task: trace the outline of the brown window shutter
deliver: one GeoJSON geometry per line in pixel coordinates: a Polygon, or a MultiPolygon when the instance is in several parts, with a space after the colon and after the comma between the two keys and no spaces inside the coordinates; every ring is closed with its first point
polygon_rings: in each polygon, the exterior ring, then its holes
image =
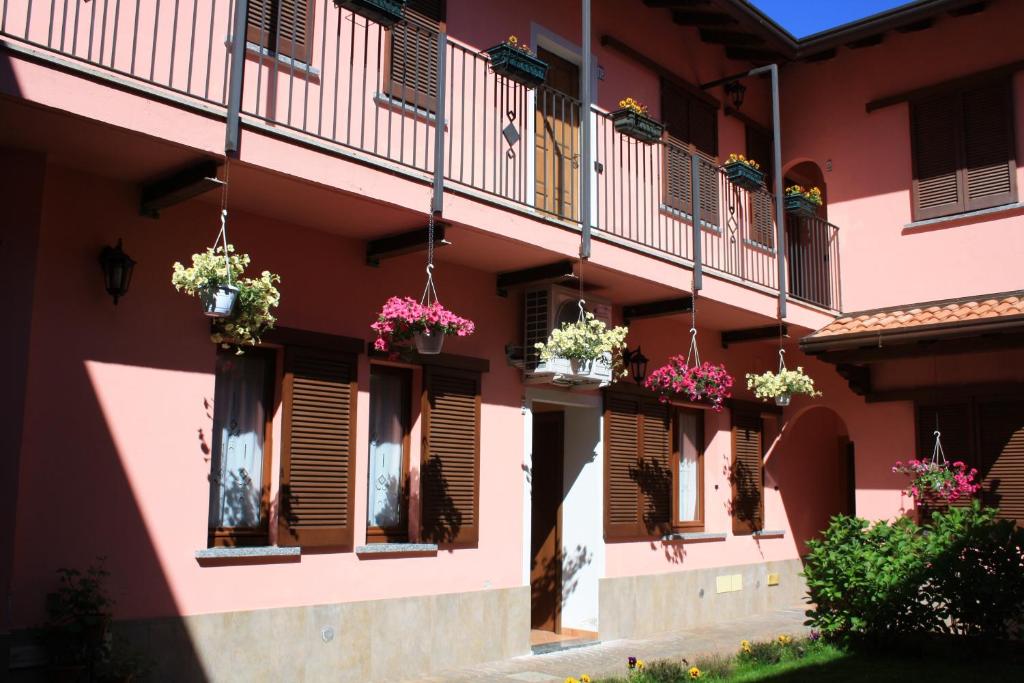
{"type": "Polygon", "coordinates": [[[964,153],[965,165],[963,173],[966,187],[966,210],[977,210],[1016,202],[1016,175],[1012,91],[1009,80],[965,92],[963,96],[964,138],[964,153]]]}
{"type": "Polygon", "coordinates": [[[957,96],[948,94],[911,103],[911,131],[914,179],[913,186],[914,220],[924,220],[963,212],[965,205],[964,189],[960,171],[962,165],[960,156],[962,123],[961,99],[957,96]]]}
{"type": "Polygon", "coordinates": [[[638,513],[640,497],[636,479],[638,471],[639,427],[640,400],[633,397],[620,396],[606,391],[605,398],[604,432],[605,449],[604,479],[605,536],[607,540],[639,538],[642,534],[638,513]]]}
{"type": "Polygon", "coordinates": [[[1024,525],[1024,399],[985,402],[978,404],[980,456],[976,465],[968,461],[968,466],[975,465],[978,469],[982,484],[980,495],[985,503],[999,508],[999,517],[1015,520],[1019,527],[1024,525]]]}
{"type": "Polygon", "coordinates": [[[261,46],[271,51],[304,63],[310,64],[313,35],[314,8],[311,0],[249,0],[247,12],[247,41],[261,46]]]}
{"type": "Polygon", "coordinates": [[[719,203],[720,192],[719,187],[719,182],[721,175],[718,170],[717,161],[697,148],[695,152],[704,162],[700,166],[700,183],[701,221],[716,226],[720,226],[719,203]]]}
{"type": "Polygon", "coordinates": [[[410,0],[405,7],[405,20],[393,26],[387,39],[388,80],[384,87],[390,96],[419,108],[434,111],[438,92],[439,65],[437,57],[437,41],[445,20],[446,4],[444,0],[410,0]]]}
{"type": "Polygon", "coordinates": [[[671,82],[662,78],[660,85],[661,118],[666,129],[671,136],[686,143],[690,142],[690,108],[688,104],[689,97],[687,93],[671,82]]]}
{"type": "Polygon", "coordinates": [[[752,218],[749,238],[754,242],[769,248],[774,248],[774,205],[772,201],[773,186],[772,181],[772,169],[773,157],[771,136],[762,130],[746,125],[745,130],[747,157],[756,161],[765,173],[766,190],[750,193],[752,218]]]}
{"type": "Polygon", "coordinates": [[[716,108],[689,95],[688,102],[690,110],[689,118],[690,122],[689,141],[708,158],[718,157],[718,131],[717,127],[718,113],[716,108]]]}
{"type": "Polygon", "coordinates": [[[753,412],[733,409],[732,414],[732,465],[731,469],[733,533],[737,535],[749,534],[763,529],[763,427],[760,415],[753,412]]]}
{"type": "MultiPolygon", "coordinates": [[[[719,195],[717,163],[715,159],[718,151],[717,110],[706,103],[699,100],[669,81],[661,79],[661,106],[662,118],[669,136],[669,142],[698,155],[709,163],[701,165],[700,186],[702,220],[713,225],[719,225],[719,195]]],[[[690,156],[670,147],[665,147],[665,203],[671,208],[690,214],[691,209],[690,156]]]]}
{"type": "Polygon", "coordinates": [[[642,451],[640,455],[640,474],[639,483],[641,498],[641,517],[645,532],[650,535],[661,535],[669,532],[672,525],[672,492],[673,474],[671,468],[672,446],[672,424],[670,406],[655,400],[646,400],[641,405],[642,451]]]}
{"type": "Polygon", "coordinates": [[[354,492],[355,416],[357,389],[355,355],[288,346],[285,351],[285,368],[282,392],[283,398],[281,508],[278,544],[294,546],[351,546],[353,538],[353,517],[352,504],[354,492]]]}
{"type": "Polygon", "coordinates": [[[423,458],[420,475],[422,540],[450,547],[471,547],[477,545],[479,534],[480,373],[432,366],[425,369],[423,411],[423,458]]]}
{"type": "Polygon", "coordinates": [[[667,144],[663,146],[665,159],[664,194],[664,203],[671,209],[689,214],[691,210],[691,155],[687,150],[688,144],[669,135],[666,139],[667,144]]]}

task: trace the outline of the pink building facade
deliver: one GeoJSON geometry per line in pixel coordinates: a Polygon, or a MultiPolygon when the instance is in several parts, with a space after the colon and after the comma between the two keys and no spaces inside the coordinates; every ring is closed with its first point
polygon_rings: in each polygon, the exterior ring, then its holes
{"type": "Polygon", "coordinates": [[[925,2],[797,42],[741,2],[679,3],[593,1],[590,60],[583,60],[580,3],[409,1],[404,22],[389,28],[331,0],[248,0],[244,47],[233,39],[238,0],[168,3],[0,0],[0,156],[5,214],[1,271],[9,292],[0,558],[5,640],[12,672],[29,680],[47,665],[36,636],[60,567],[85,567],[104,557],[116,633],[153,659],[155,680],[398,680],[529,652],[538,642],[637,637],[800,604],[802,554],[835,513],[887,519],[913,511],[891,463],[929,452],[936,425],[949,451],[979,464],[989,498],[1011,517],[1024,518],[1024,299],[1020,156],[1024,151],[1024,74],[1013,30],[1024,17],[1016,2],[925,2]],[[658,401],[629,377],[610,386],[566,385],[534,372],[529,348],[582,299],[602,318],[629,326],[628,346],[657,366],[687,350],[694,327],[702,359],[725,364],[737,382],[724,410],[658,401]],[[224,201],[232,243],[281,278],[277,328],[241,357],[217,349],[198,304],[170,286],[171,266],[214,242],[224,201]],[[443,303],[477,323],[473,336],[448,339],[440,356],[376,354],[370,324],[389,295],[418,296],[424,285],[426,219],[433,210],[438,225],[434,275],[443,303]],[[778,221],[773,186],[750,192],[733,187],[721,167],[731,152],[757,158],[772,176],[772,82],[746,72],[772,62],[779,65],[783,181],[822,188],[826,204],[813,216],[778,221]],[[803,366],[823,394],[782,407],[756,401],[742,377],[777,367],[780,347],[789,367],[803,366]],[[548,62],[547,82],[532,89],[493,74],[485,50],[512,34],[548,62]],[[611,114],[627,96],[644,102],[666,131],[646,144],[616,130],[611,114]],[[104,287],[99,252],[119,240],[136,263],[128,290],[114,306],[104,287]],[[581,106],[581,70],[589,61],[592,107],[581,106]],[[590,216],[591,254],[580,260],[581,221],[590,216]],[[736,75],[746,91],[713,84],[736,75]],[[950,43],[964,43],[962,58],[949,59],[950,43]]]}

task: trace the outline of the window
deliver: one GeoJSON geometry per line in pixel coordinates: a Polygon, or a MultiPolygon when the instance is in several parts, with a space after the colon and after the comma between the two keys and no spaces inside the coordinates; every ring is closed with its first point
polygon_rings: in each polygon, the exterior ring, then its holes
{"type": "Polygon", "coordinates": [[[246,40],[272,52],[305,63],[310,63],[312,46],[314,11],[312,0],[248,0],[246,40]]]}
{"type": "Polygon", "coordinates": [[[272,352],[252,349],[243,355],[223,351],[217,354],[215,374],[214,423],[212,437],[209,520],[209,545],[255,545],[266,544],[270,464],[270,425],[272,417],[274,378],[274,357],[272,352]]]}
{"type": "Polygon", "coordinates": [[[673,82],[661,79],[661,111],[668,137],[665,148],[665,171],[664,204],[673,209],[691,213],[691,155],[696,154],[704,162],[700,166],[701,220],[713,225],[719,225],[719,182],[716,158],[718,153],[717,108],[694,96],[673,82]]]}
{"type": "Polygon", "coordinates": [[[1024,469],[1024,398],[968,397],[953,402],[936,404],[916,404],[918,457],[929,458],[934,444],[934,431],[940,430],[944,453],[950,461],[960,460],[980,471],[977,480],[981,485],[978,497],[987,505],[999,508],[999,517],[1016,521],[1018,525],[1024,525],[1024,479],[1019,475],[1024,469]]]}
{"type": "Polygon", "coordinates": [[[673,449],[673,464],[672,469],[675,477],[674,496],[674,528],[692,531],[703,530],[703,509],[704,505],[703,482],[704,478],[703,461],[704,438],[703,431],[703,415],[698,410],[676,410],[673,449]]]}
{"type": "Polygon", "coordinates": [[[481,376],[479,372],[438,366],[427,366],[424,371],[423,422],[424,426],[423,449],[420,473],[422,540],[449,547],[476,547],[479,535],[480,396],[481,376]]]}
{"type": "Polygon", "coordinates": [[[373,365],[370,380],[370,421],[367,514],[367,542],[386,541],[404,541],[408,539],[408,490],[411,371],[404,369],[373,365]]]}
{"type": "Polygon", "coordinates": [[[940,92],[912,101],[910,106],[913,171],[914,176],[912,196],[914,220],[924,220],[1017,202],[1016,190],[1012,92],[1010,81],[1005,79],[995,83],[980,84],[957,90],[940,92]]]}
{"type": "Polygon", "coordinates": [[[386,69],[388,76],[385,83],[385,92],[394,99],[431,112],[435,110],[438,91],[439,65],[438,58],[438,37],[444,26],[446,7],[446,0],[410,0],[405,6],[405,20],[393,26],[386,37],[386,69]]]}
{"type": "Polygon", "coordinates": [[[732,487],[731,511],[733,523],[733,534],[744,535],[763,530],[763,424],[760,415],[752,410],[732,408],[732,457],[730,478],[732,487]]]}
{"type": "Polygon", "coordinates": [[[772,136],[767,131],[747,125],[745,129],[747,157],[758,162],[765,173],[766,191],[755,192],[750,195],[752,216],[749,239],[754,242],[770,249],[774,249],[774,205],[772,200],[773,192],[773,155],[772,136]]]}

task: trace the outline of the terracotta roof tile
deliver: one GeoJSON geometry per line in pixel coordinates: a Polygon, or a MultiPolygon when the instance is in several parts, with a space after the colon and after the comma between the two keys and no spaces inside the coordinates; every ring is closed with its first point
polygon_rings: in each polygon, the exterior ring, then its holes
{"type": "Polygon", "coordinates": [[[809,337],[816,338],[940,324],[951,324],[959,322],[997,317],[1024,316],[1024,291],[1002,295],[982,295],[973,299],[923,304],[913,304],[864,313],[845,314],[809,337]]]}

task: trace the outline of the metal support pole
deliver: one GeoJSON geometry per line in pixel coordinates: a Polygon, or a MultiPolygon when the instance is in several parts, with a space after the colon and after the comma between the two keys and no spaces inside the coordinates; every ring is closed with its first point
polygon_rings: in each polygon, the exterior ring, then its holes
{"type": "Polygon", "coordinates": [[[580,74],[580,101],[581,117],[580,165],[581,169],[580,190],[580,201],[581,237],[580,256],[585,259],[591,256],[591,174],[594,166],[592,158],[591,139],[591,109],[592,101],[591,82],[592,70],[591,47],[591,0],[582,0],[582,64],[580,74]]]}
{"type": "Polygon", "coordinates": [[[235,155],[240,149],[240,118],[243,86],[247,25],[247,10],[248,0],[236,0],[230,41],[231,45],[231,64],[227,105],[225,151],[225,155],[235,155]]]}
{"type": "Polygon", "coordinates": [[[778,68],[778,64],[771,64],[769,68],[771,77],[772,123],[774,140],[773,151],[773,164],[774,188],[776,203],[776,249],[778,288],[778,306],[780,319],[784,319],[787,314],[787,301],[785,219],[781,151],[781,129],[778,68]]]}
{"type": "Polygon", "coordinates": [[[438,60],[438,74],[437,97],[435,113],[433,194],[431,208],[432,212],[439,217],[443,213],[444,193],[444,146],[446,122],[446,117],[444,107],[446,95],[447,45],[447,33],[443,31],[438,34],[437,56],[438,60]]]}
{"type": "Polygon", "coordinates": [[[700,158],[694,153],[691,157],[691,207],[693,231],[692,235],[693,269],[693,285],[694,293],[702,289],[702,242],[700,180],[700,158]]]}

